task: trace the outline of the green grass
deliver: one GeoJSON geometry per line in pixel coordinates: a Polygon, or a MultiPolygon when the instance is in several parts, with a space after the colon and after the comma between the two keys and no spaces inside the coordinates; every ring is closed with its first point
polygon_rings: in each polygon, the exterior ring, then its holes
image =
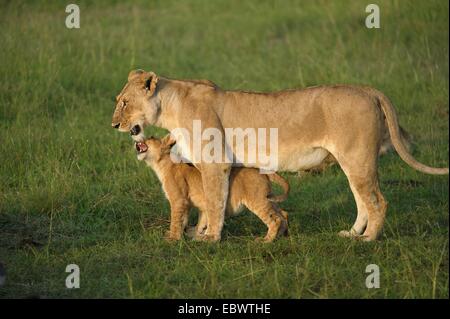
{"type": "MultiPolygon", "coordinates": [[[[155,175],[136,159],[129,136],[111,129],[111,118],[114,106],[113,98],[121,89],[131,68],[141,68],[175,78],[207,78],[228,89],[271,90],[331,83],[350,83],[371,85],[386,93],[396,105],[401,123],[415,138],[414,155],[423,162],[437,166],[448,166],[448,89],[449,85],[448,46],[448,1],[377,1],[381,10],[381,29],[365,29],[364,24],[366,2],[362,1],[191,1],[134,1],[123,4],[118,1],[77,1],[81,10],[81,29],[65,29],[65,5],[55,1],[0,1],[0,231],[0,259],[7,269],[7,282],[0,290],[0,297],[92,297],[201,298],[218,297],[321,298],[448,298],[448,177],[428,176],[412,170],[393,153],[381,159],[380,170],[382,189],[389,205],[385,231],[380,241],[372,243],[355,242],[336,237],[337,231],[350,228],[356,215],[356,208],[345,177],[337,166],[318,176],[285,175],[292,185],[291,197],[281,205],[290,212],[290,237],[268,245],[254,243],[254,237],[265,233],[264,225],[248,212],[226,222],[221,244],[209,244],[186,241],[170,244],[163,241],[163,233],[168,228],[169,208],[155,175]],[[79,264],[81,271],[81,289],[65,289],[65,266],[72,263],[79,264]],[[365,267],[372,262],[380,266],[381,288],[367,290],[365,267]]],[[[165,131],[149,128],[147,132],[162,135],[165,131]]]]}

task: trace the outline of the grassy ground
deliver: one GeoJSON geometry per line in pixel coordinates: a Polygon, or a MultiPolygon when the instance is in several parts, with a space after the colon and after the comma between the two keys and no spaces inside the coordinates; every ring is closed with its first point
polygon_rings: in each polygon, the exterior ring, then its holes
{"type": "MultiPolygon", "coordinates": [[[[168,206],[154,174],[136,159],[129,136],[114,131],[110,125],[114,104],[113,97],[120,91],[130,70],[138,67],[176,78],[209,78],[224,88],[256,90],[273,90],[330,83],[354,83],[374,86],[386,93],[396,105],[401,123],[415,138],[414,155],[423,162],[438,166],[448,166],[448,78],[448,1],[377,1],[381,10],[381,29],[365,29],[365,1],[199,1],[135,1],[124,4],[118,1],[77,1],[81,10],[81,29],[65,29],[65,6],[57,1],[22,2],[0,1],[0,224],[0,258],[7,271],[7,282],[0,290],[0,297],[146,297],[192,298],[215,297],[332,298],[448,298],[448,178],[425,175],[412,170],[393,153],[381,159],[380,170],[383,191],[390,204],[385,231],[379,243],[361,243],[338,238],[336,233],[353,225],[356,208],[345,177],[337,166],[318,176],[285,175],[292,185],[291,197],[281,205],[291,213],[290,237],[269,245],[254,243],[254,236],[264,234],[264,226],[249,212],[226,222],[223,243],[211,245],[186,241],[170,245],[161,238],[168,225],[168,206]],[[65,267],[73,262],[81,268],[81,289],[65,289],[65,267]],[[367,290],[365,267],[373,263],[380,266],[381,288],[367,290]]],[[[148,133],[164,134],[149,128],[148,133]]]]}

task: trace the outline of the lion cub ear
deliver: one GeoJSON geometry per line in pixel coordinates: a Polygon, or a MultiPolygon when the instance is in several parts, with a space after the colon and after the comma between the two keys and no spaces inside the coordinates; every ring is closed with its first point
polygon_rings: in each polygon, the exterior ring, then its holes
{"type": "Polygon", "coordinates": [[[156,87],[158,80],[158,78],[154,72],[146,72],[144,76],[145,86],[145,88],[149,95],[151,96],[155,93],[156,87]]]}
{"type": "Polygon", "coordinates": [[[176,144],[176,140],[173,138],[171,134],[167,134],[166,136],[161,139],[161,144],[162,148],[168,148],[170,150],[171,147],[175,144],[176,144]]]}

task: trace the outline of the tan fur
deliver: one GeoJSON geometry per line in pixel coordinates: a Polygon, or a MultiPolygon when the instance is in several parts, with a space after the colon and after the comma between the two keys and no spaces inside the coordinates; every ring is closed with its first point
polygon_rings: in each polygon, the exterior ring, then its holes
{"type": "MultiPolygon", "coordinates": [[[[385,219],[386,203],[379,189],[377,168],[380,149],[385,133],[389,131],[394,148],[407,164],[420,171],[432,174],[448,174],[448,168],[434,168],[419,163],[411,156],[403,143],[395,112],[391,103],[382,93],[372,88],[342,85],[313,87],[297,90],[288,90],[270,93],[259,93],[223,90],[218,87],[194,81],[173,80],[160,77],[154,92],[150,92],[148,84],[157,79],[153,72],[134,71],[135,75],[126,85],[118,97],[118,103],[111,123],[122,131],[129,131],[133,125],[153,125],[170,130],[182,127],[192,132],[194,118],[201,120],[204,128],[216,128],[222,132],[227,128],[278,128],[278,171],[297,171],[310,169],[319,165],[331,154],[341,166],[348,179],[356,201],[358,213],[354,226],[349,232],[340,232],[346,236],[361,236],[366,240],[375,240],[380,233],[385,219]],[[128,108],[124,109],[122,101],[127,101],[128,108]]],[[[201,163],[197,165],[201,172],[203,187],[208,196],[206,200],[207,230],[203,240],[220,241],[228,193],[228,181],[231,165],[226,163],[201,163]]],[[[245,167],[260,167],[260,163],[244,163],[245,167]]],[[[143,140],[143,134],[134,138],[143,140]]],[[[209,142],[204,140],[202,146],[209,142]]]]}
{"type": "MultiPolygon", "coordinates": [[[[389,131],[387,127],[387,123],[386,123],[381,144],[379,151],[379,157],[389,152],[394,150],[394,146],[393,146],[389,131]]],[[[331,166],[337,164],[337,161],[332,154],[329,154],[323,161],[322,163],[316,166],[306,170],[306,172],[317,173],[321,173],[331,166]]],[[[409,152],[411,148],[412,136],[403,128],[399,125],[402,142],[409,152]]]]}
{"type": "MultiPolygon", "coordinates": [[[[170,149],[173,144],[168,136],[162,140],[155,138],[146,139],[145,144],[149,147],[145,153],[138,153],[138,160],[144,160],[155,171],[162,184],[163,189],[171,207],[171,223],[167,238],[171,240],[180,240],[187,224],[189,210],[193,205],[199,209],[199,222],[192,235],[196,238],[202,235],[207,225],[205,218],[206,202],[200,172],[194,166],[183,163],[174,163],[170,157],[170,149]]],[[[267,234],[262,241],[271,242],[279,235],[286,234],[288,214],[273,203],[282,201],[287,197],[287,193],[274,198],[271,192],[271,186],[270,181],[274,181],[280,184],[285,192],[289,191],[289,185],[286,180],[277,174],[263,175],[257,169],[245,168],[233,168],[230,175],[230,191],[226,211],[226,216],[233,216],[242,211],[243,207],[246,207],[258,216],[268,228],[267,234]]]]}

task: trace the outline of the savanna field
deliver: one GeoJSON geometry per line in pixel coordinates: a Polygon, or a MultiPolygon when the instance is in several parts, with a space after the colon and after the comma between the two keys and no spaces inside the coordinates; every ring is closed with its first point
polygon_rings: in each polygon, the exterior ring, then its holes
{"type": "MultiPolygon", "coordinates": [[[[449,142],[448,112],[449,64],[448,1],[377,1],[381,11],[381,29],[366,29],[366,1],[190,1],[77,1],[81,14],[81,29],[66,29],[65,1],[0,1],[0,261],[6,270],[6,280],[0,291],[2,298],[297,298],[448,298],[449,281],[448,228],[448,176],[431,176],[413,170],[393,152],[381,158],[379,171],[382,191],[389,203],[386,225],[380,241],[365,243],[338,237],[337,232],[351,227],[356,216],[356,206],[345,176],[337,165],[320,174],[282,173],[291,183],[291,195],[281,206],[290,213],[290,236],[268,245],[255,242],[254,237],[265,234],[266,228],[253,214],[247,212],[226,221],[221,244],[209,244],[187,240],[169,244],[162,238],[169,225],[169,206],[155,174],[137,159],[130,136],[111,129],[111,119],[115,104],[114,98],[125,84],[129,70],[140,68],[168,77],[210,79],[223,88],[265,91],[340,83],[371,85],[390,97],[398,112],[400,124],[413,136],[413,155],[421,161],[432,166],[448,166],[449,142]],[[78,264],[81,272],[80,289],[66,289],[67,264],[78,264]],[[366,267],[371,263],[380,267],[380,289],[366,289],[366,267]]],[[[148,127],[145,134],[163,136],[167,131],[148,127]]]]}

